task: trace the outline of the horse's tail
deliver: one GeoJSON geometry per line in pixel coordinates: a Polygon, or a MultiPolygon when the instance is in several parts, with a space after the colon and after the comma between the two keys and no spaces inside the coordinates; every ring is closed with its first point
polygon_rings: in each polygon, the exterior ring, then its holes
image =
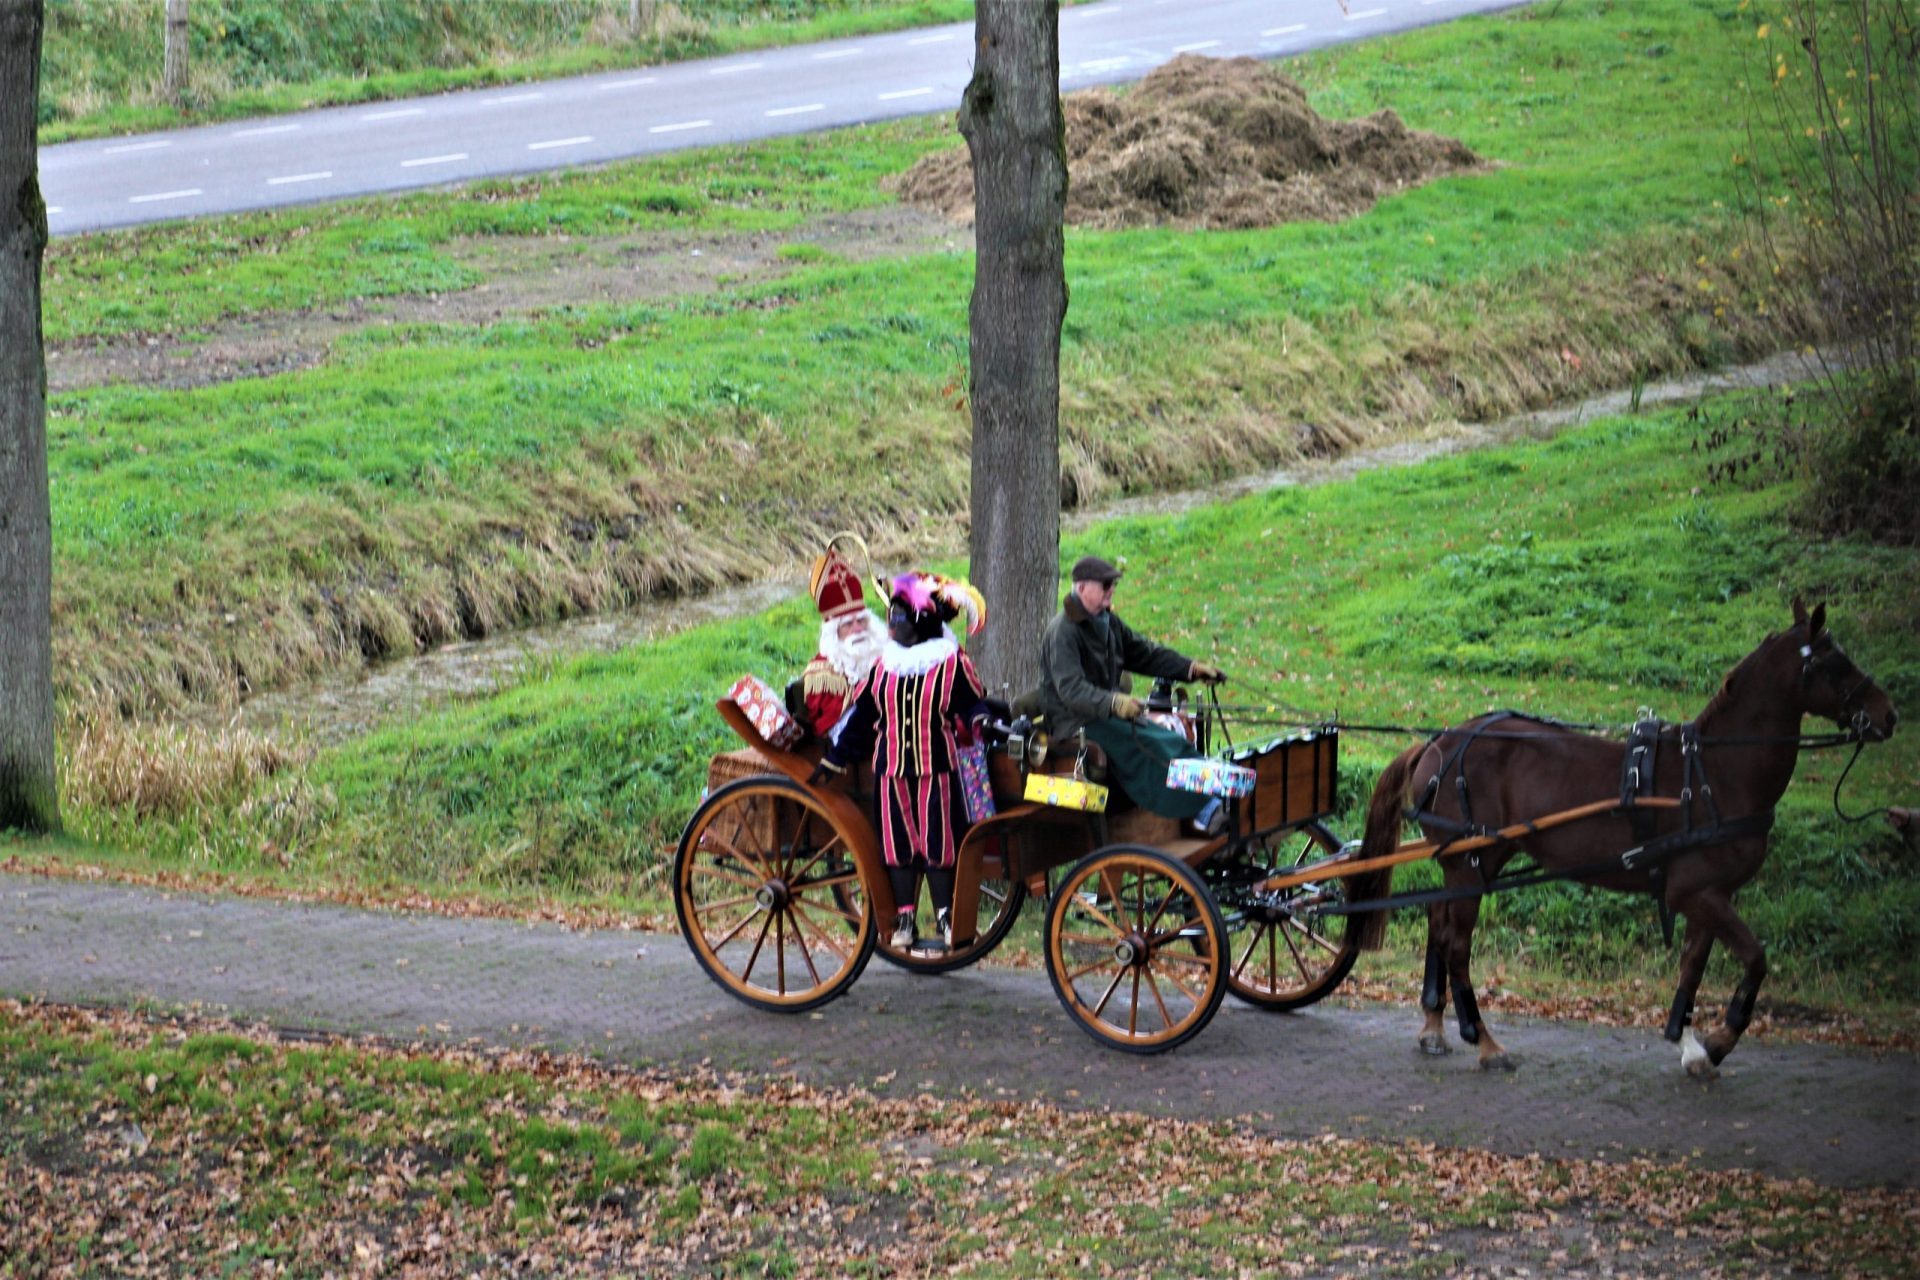
{"type": "MultiPolygon", "coordinates": [[[[1376,783],[1358,856],[1363,861],[1391,854],[1398,846],[1403,812],[1412,773],[1428,747],[1424,743],[1408,748],[1389,764],[1376,783]]],[[[1347,879],[1347,901],[1365,901],[1383,897],[1390,893],[1393,870],[1390,866],[1361,873],[1347,879]]],[[[1380,910],[1354,915],[1354,941],[1361,950],[1379,950],[1384,942],[1390,911],[1380,910]]]]}

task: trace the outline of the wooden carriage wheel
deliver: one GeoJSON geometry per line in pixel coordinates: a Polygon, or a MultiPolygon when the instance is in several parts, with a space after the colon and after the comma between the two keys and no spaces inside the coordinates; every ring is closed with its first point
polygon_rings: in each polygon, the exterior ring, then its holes
{"type": "Polygon", "coordinates": [[[1097,1041],[1124,1051],[1143,1054],[1170,1051],[1198,1034],[1216,1012],[1226,989],[1226,933],[1220,914],[1200,877],[1183,863],[1147,846],[1117,845],[1097,850],[1072,867],[1048,907],[1045,943],[1046,966],[1058,998],[1071,1017],[1097,1041]]]}
{"type": "Polygon", "coordinates": [[[785,1012],[807,1011],[840,996],[859,976],[873,954],[876,930],[847,833],[836,826],[833,815],[802,787],[787,778],[770,776],[738,780],[713,793],[692,816],[676,851],[673,872],[674,900],[682,934],[702,968],[733,995],[756,1007],[785,1012]]]}
{"type": "MultiPolygon", "coordinates": [[[[1226,979],[1234,996],[1266,1010],[1283,1011],[1306,1007],[1332,993],[1346,977],[1357,959],[1358,947],[1349,939],[1354,928],[1350,917],[1317,915],[1313,907],[1344,901],[1344,881],[1332,878],[1273,893],[1251,896],[1235,903],[1232,960],[1226,979]]],[[[1339,840],[1319,822],[1305,825],[1281,840],[1268,874],[1281,873],[1340,851],[1339,840]]]]}

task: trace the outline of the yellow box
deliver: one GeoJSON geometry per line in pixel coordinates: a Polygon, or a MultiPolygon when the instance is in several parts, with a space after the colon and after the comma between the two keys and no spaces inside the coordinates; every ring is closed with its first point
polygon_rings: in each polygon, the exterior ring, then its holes
{"type": "Polygon", "coordinates": [[[1024,797],[1027,801],[1091,812],[1105,812],[1110,790],[1105,786],[1088,782],[1068,775],[1031,773],[1026,778],[1024,797]]]}

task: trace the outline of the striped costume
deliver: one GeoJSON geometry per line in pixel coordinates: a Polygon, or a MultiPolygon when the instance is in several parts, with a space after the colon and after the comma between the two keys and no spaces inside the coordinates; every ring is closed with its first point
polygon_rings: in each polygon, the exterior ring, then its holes
{"type": "Polygon", "coordinates": [[[958,772],[955,723],[985,712],[983,687],[969,658],[949,635],[907,647],[888,641],[878,663],[854,694],[850,711],[833,742],[828,758],[839,767],[871,750],[879,828],[886,862],[893,866],[925,865],[938,868],[953,867],[957,856],[957,832],[967,824],[958,772]]]}

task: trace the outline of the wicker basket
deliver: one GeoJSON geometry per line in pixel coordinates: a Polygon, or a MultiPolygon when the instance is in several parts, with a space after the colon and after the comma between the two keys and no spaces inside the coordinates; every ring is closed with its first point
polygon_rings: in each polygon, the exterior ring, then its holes
{"type": "MultiPolygon", "coordinates": [[[[750,746],[714,755],[710,762],[707,781],[707,794],[711,795],[727,784],[741,779],[768,775],[783,776],[762,753],[750,746]]],[[[756,847],[752,852],[770,852],[777,847],[775,828],[776,813],[772,802],[757,799],[749,802],[743,813],[747,831],[756,847]]]]}

